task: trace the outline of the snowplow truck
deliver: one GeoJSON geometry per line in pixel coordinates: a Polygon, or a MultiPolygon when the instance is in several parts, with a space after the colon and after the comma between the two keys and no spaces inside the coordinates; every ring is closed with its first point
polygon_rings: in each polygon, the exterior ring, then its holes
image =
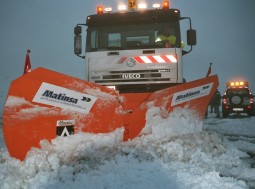
{"type": "Polygon", "coordinates": [[[190,17],[181,17],[179,9],[169,8],[169,1],[164,1],[163,5],[154,4],[152,9],[146,9],[146,4],[138,4],[133,0],[129,0],[128,4],[118,6],[119,10],[115,12],[110,8],[97,7],[97,14],[88,16],[85,24],[77,24],[74,29],[74,53],[85,60],[85,79],[83,80],[40,67],[12,81],[5,104],[3,115],[3,128],[6,145],[11,156],[23,160],[32,147],[40,147],[40,140],[46,140],[50,141],[58,137],[67,137],[78,132],[93,133],[110,133],[119,129],[123,130],[123,141],[131,140],[142,135],[146,124],[146,114],[152,106],[160,109],[160,114],[164,119],[176,108],[186,108],[194,111],[201,120],[203,119],[210,100],[218,86],[218,79],[216,75],[185,83],[183,76],[183,64],[182,57],[190,52],[196,43],[196,31],[192,29],[190,17]],[[181,35],[180,24],[182,20],[187,20],[188,29],[186,35],[188,47],[183,47],[181,35]],[[82,31],[86,26],[86,47],[83,53],[82,31]]]}

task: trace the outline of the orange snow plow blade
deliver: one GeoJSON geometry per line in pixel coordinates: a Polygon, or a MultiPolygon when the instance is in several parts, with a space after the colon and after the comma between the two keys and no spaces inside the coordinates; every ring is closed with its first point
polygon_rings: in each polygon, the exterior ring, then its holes
{"type": "Polygon", "coordinates": [[[125,128],[123,139],[125,141],[139,136],[146,123],[146,113],[149,108],[148,104],[152,104],[161,109],[164,115],[169,114],[176,107],[182,107],[187,106],[191,109],[195,110],[202,119],[212,96],[218,85],[218,80],[217,76],[213,76],[151,93],[129,93],[121,94],[117,91],[112,90],[102,86],[49,70],[42,68],[38,68],[33,71],[20,77],[12,82],[9,91],[5,105],[3,115],[3,129],[6,145],[11,156],[23,160],[31,147],[40,147],[39,142],[44,139],[51,141],[57,137],[68,136],[79,132],[98,133],[109,133],[114,131],[119,128],[125,128]]]}

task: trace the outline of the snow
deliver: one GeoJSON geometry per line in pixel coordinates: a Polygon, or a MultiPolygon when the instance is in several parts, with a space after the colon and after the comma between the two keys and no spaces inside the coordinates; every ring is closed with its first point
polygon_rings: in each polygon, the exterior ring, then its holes
{"type": "Polygon", "coordinates": [[[152,133],[153,137],[159,139],[171,137],[177,135],[181,135],[200,132],[202,131],[203,125],[199,118],[197,116],[196,112],[193,112],[186,107],[182,108],[184,109],[178,108],[174,109],[174,111],[168,116],[162,116],[161,114],[162,110],[160,108],[156,107],[151,107],[148,111],[146,115],[146,125],[142,132],[144,134],[148,133],[152,133]]]}
{"type": "MultiPolygon", "coordinates": [[[[43,107],[36,105],[33,104],[23,98],[18,97],[14,96],[10,96],[6,99],[5,110],[8,111],[12,111],[13,109],[17,110],[21,110],[20,111],[16,111],[16,114],[13,114],[12,117],[17,119],[17,118],[26,120],[39,115],[43,115],[47,116],[52,115],[57,115],[58,113],[57,109],[55,108],[49,108],[43,107]],[[22,108],[25,107],[27,108],[22,108]]],[[[14,110],[13,112],[15,112],[14,110]]]]}
{"type": "Polygon", "coordinates": [[[143,131],[145,135],[128,142],[122,142],[123,129],[119,129],[112,133],[95,135],[87,133],[80,133],[67,137],[59,137],[50,142],[45,140],[41,141],[41,148],[32,148],[23,162],[10,157],[4,143],[3,133],[0,131],[0,189],[7,189],[53,189],[57,188],[68,189],[72,188],[95,189],[128,189],[132,188],[143,189],[191,189],[214,189],[222,188],[241,189],[255,186],[255,170],[249,161],[251,153],[255,154],[255,117],[231,117],[227,119],[217,119],[214,114],[209,114],[204,123],[197,120],[194,114],[186,109],[182,110],[176,110],[164,120],[158,114],[158,108],[151,108],[147,115],[147,125],[143,131]]]}
{"type": "Polygon", "coordinates": [[[255,121],[254,117],[250,118],[250,119],[245,116],[247,115],[236,115],[234,114],[230,117],[233,119],[225,119],[217,120],[217,122],[213,119],[207,121],[207,126],[205,126],[211,129],[211,130],[215,130],[223,134],[234,135],[240,136],[238,135],[240,135],[248,137],[254,137],[255,133],[255,121]]]}

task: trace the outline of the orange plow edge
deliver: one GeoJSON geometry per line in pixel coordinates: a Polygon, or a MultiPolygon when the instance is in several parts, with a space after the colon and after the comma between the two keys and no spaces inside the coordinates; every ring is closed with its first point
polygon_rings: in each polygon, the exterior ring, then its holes
{"type": "Polygon", "coordinates": [[[183,107],[188,106],[188,108],[196,111],[201,119],[203,119],[209,102],[218,86],[218,80],[217,76],[208,77],[151,93],[131,93],[119,94],[119,92],[102,86],[49,70],[42,68],[37,68],[31,72],[20,77],[12,81],[5,104],[3,115],[3,129],[6,145],[11,156],[21,160],[25,158],[28,151],[33,147],[38,147],[41,140],[45,139],[50,141],[60,136],[68,136],[79,132],[98,133],[109,133],[114,131],[119,128],[125,128],[123,139],[125,141],[129,140],[141,135],[142,130],[146,124],[146,114],[149,108],[148,104],[159,107],[165,115],[170,113],[177,107],[183,107]]]}

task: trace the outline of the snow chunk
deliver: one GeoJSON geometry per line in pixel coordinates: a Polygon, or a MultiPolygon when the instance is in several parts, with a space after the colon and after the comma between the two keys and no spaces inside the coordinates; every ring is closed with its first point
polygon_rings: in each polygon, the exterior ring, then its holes
{"type": "Polygon", "coordinates": [[[148,134],[152,133],[154,137],[159,139],[162,138],[175,136],[193,133],[197,133],[202,131],[203,127],[203,123],[201,120],[194,111],[193,111],[187,108],[189,107],[182,108],[178,108],[174,109],[174,111],[169,114],[167,118],[162,118],[160,108],[155,107],[151,107],[148,111],[146,115],[146,125],[144,129],[142,131],[143,134],[148,134]]]}

